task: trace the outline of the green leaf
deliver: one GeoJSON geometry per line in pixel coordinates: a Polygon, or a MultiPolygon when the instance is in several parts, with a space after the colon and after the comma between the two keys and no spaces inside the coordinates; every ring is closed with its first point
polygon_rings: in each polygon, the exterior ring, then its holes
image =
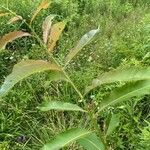
{"type": "Polygon", "coordinates": [[[69,81],[68,80],[62,71],[54,71],[49,73],[49,78],[51,78],[43,83],[45,84],[43,84],[45,88],[49,88],[49,87],[53,80],[54,81],[62,81],[71,82],[69,81]]]}
{"type": "Polygon", "coordinates": [[[103,102],[101,102],[99,107],[100,107],[99,111],[101,111],[107,107],[114,104],[119,103],[123,101],[128,100],[133,97],[136,96],[141,96],[146,94],[150,94],[150,80],[143,80],[145,81],[130,82],[125,84],[124,86],[117,88],[111,92],[112,93],[101,101],[103,102]]]}
{"type": "Polygon", "coordinates": [[[50,79],[44,83],[47,85],[49,84],[53,81],[57,81],[61,80],[69,82],[68,80],[62,71],[54,71],[49,73],[49,77],[50,79]]]}
{"type": "Polygon", "coordinates": [[[95,30],[92,30],[87,33],[81,38],[76,47],[74,47],[66,57],[65,63],[66,61],[65,65],[67,65],[77,54],[84,46],[88,44],[95,35],[98,31],[99,33],[99,28],[95,30]]]}
{"type": "Polygon", "coordinates": [[[85,95],[86,94],[95,88],[103,84],[117,82],[123,82],[136,81],[150,79],[150,67],[128,67],[126,68],[118,69],[108,72],[102,74],[97,78],[93,80],[92,85],[87,87],[85,91],[85,95]]]}
{"type": "Polygon", "coordinates": [[[37,107],[42,111],[56,110],[61,111],[78,111],[87,112],[84,110],[80,107],[74,104],[64,102],[58,101],[51,101],[49,102],[44,102],[41,106],[37,107]]]}
{"type": "Polygon", "coordinates": [[[106,136],[111,135],[109,134],[113,134],[112,133],[116,128],[119,124],[119,120],[120,116],[116,114],[112,114],[108,127],[106,134],[106,136]]]}
{"type": "Polygon", "coordinates": [[[78,140],[76,141],[81,145],[87,150],[104,150],[105,148],[103,144],[100,140],[96,135],[97,134],[93,133],[89,135],[78,140]]]}
{"type": "Polygon", "coordinates": [[[58,135],[57,135],[55,139],[51,141],[42,148],[42,150],[58,150],[64,147],[73,142],[74,142],[79,139],[87,136],[91,134],[93,132],[89,131],[88,131],[85,129],[75,128],[77,129],[71,129],[62,133],[61,133],[58,135]]]}
{"type": "Polygon", "coordinates": [[[6,78],[1,88],[0,89],[0,97],[5,95],[16,83],[25,78],[35,73],[36,73],[48,70],[57,71],[61,71],[60,66],[59,68],[56,64],[52,64],[46,61],[38,60],[25,60],[27,61],[22,61],[14,66],[14,67],[11,74],[8,76],[6,78]]]}

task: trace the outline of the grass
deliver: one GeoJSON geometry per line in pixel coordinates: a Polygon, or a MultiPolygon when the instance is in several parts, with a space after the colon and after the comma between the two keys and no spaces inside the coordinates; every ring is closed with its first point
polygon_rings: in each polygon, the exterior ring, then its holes
{"type": "MultiPolygon", "coordinates": [[[[150,49],[149,40],[150,26],[149,22],[150,20],[149,1],[119,0],[91,0],[74,0],[64,0],[63,2],[61,1],[54,1],[49,9],[43,11],[36,19],[33,25],[38,34],[41,35],[41,21],[49,14],[57,14],[56,20],[68,19],[68,23],[55,51],[55,55],[58,61],[63,63],[63,58],[72,47],[74,46],[81,36],[91,29],[96,28],[100,25],[100,32],[91,43],[83,49],[82,53],[71,63],[69,74],[72,79],[78,86],[81,91],[84,91],[83,87],[86,87],[97,74],[122,65],[138,65],[144,63],[149,65],[149,61],[145,62],[141,62],[150,49]]],[[[1,103],[0,110],[0,150],[6,150],[10,149],[15,150],[23,150],[40,149],[42,145],[55,135],[61,131],[73,127],[78,127],[88,126],[89,119],[77,113],[68,113],[56,112],[42,113],[37,110],[37,106],[44,100],[50,99],[54,100],[73,101],[79,98],[78,97],[73,89],[66,83],[58,83],[58,84],[49,82],[49,75],[46,73],[34,75],[22,81],[14,87],[12,91],[5,97],[1,103]]],[[[149,122],[149,104],[150,100],[148,95],[144,97],[118,106],[116,109],[112,108],[103,112],[102,116],[99,120],[101,125],[103,126],[103,121],[108,117],[110,113],[115,113],[120,115],[121,121],[115,132],[110,138],[110,144],[112,148],[118,150],[127,148],[132,150],[136,149],[143,150],[148,149],[147,138],[142,138],[146,135],[142,135],[147,131],[150,125],[145,122],[149,122]]],[[[23,59],[31,58],[32,59],[43,59],[48,60],[49,58],[44,50],[40,48],[38,42],[31,38],[22,38],[11,43],[7,46],[7,50],[3,51],[0,55],[0,82],[2,83],[4,79],[11,71],[14,64],[23,59]]],[[[34,8],[38,5],[39,0],[34,2],[27,0],[19,1],[16,0],[8,2],[8,8],[14,11],[28,20],[30,18],[34,8]]],[[[3,35],[8,32],[19,29],[29,30],[24,24],[20,25],[20,23],[13,25],[8,25],[7,23],[10,17],[0,17],[0,34],[3,35]]],[[[89,95],[89,104],[92,96],[100,100],[110,87],[106,87],[101,93],[97,95],[97,91],[95,91],[89,95]]],[[[70,149],[77,150],[82,149],[75,145],[71,145],[70,149]]],[[[7,7],[7,2],[0,0],[1,6],[7,7]]]]}

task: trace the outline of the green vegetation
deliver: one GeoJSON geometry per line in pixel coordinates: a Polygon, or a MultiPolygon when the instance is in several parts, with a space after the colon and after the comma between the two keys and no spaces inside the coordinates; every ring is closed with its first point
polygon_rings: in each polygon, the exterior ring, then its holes
{"type": "Polygon", "coordinates": [[[0,32],[1,36],[0,43],[0,81],[1,85],[0,92],[0,150],[29,150],[33,149],[54,150],[58,149],[89,150],[108,150],[115,149],[148,150],[150,146],[150,78],[150,15],[150,0],[48,0],[24,0],[20,1],[0,0],[0,32]]]}

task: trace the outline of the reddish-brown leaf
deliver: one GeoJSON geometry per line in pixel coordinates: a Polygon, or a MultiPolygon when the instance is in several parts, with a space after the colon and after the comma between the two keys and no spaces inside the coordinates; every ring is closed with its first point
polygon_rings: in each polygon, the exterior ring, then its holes
{"type": "Polygon", "coordinates": [[[14,31],[12,32],[11,32],[7,34],[4,35],[0,40],[0,49],[5,49],[5,48],[7,44],[7,43],[11,42],[16,39],[22,37],[26,36],[30,36],[32,35],[26,32],[20,31],[14,31]]]}

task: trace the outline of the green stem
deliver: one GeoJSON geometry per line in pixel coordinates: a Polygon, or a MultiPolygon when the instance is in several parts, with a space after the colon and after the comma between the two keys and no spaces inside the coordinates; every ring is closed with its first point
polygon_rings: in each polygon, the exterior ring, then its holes
{"type": "Polygon", "coordinates": [[[97,118],[94,113],[95,112],[93,112],[89,110],[88,113],[90,117],[90,118],[92,121],[94,128],[95,129],[97,134],[98,134],[100,141],[103,143],[104,147],[105,150],[107,149],[107,146],[104,140],[103,135],[99,126],[97,122],[97,118]]]}

